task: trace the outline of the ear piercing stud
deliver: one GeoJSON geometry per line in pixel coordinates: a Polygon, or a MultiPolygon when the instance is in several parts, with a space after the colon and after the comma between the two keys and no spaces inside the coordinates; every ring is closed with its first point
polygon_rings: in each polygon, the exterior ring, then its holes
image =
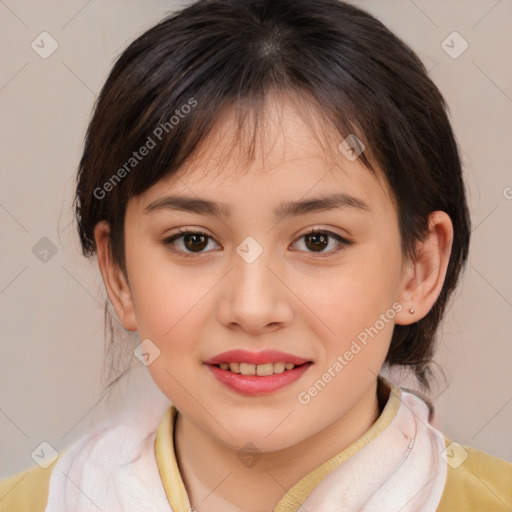
{"type": "Polygon", "coordinates": [[[413,308],[412,307],[410,310],[409,308],[409,312],[412,316],[415,312],[413,308]]]}

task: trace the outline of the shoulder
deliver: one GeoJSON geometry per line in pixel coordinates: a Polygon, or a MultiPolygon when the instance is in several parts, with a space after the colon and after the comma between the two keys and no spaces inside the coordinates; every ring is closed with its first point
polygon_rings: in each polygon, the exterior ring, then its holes
{"type": "Polygon", "coordinates": [[[0,480],[0,512],[43,512],[46,508],[49,492],[49,488],[51,475],[58,459],[51,464],[51,466],[46,469],[36,466],[20,472],[7,478],[0,480]]]}
{"type": "Polygon", "coordinates": [[[462,510],[468,512],[485,510],[487,512],[509,511],[512,507],[512,463],[506,461],[483,452],[477,449],[461,445],[446,439],[446,450],[443,455],[448,464],[447,478],[442,498],[437,510],[439,512],[449,512],[462,510]]]}
{"type": "Polygon", "coordinates": [[[50,486],[53,479],[59,479],[55,472],[55,468],[59,465],[60,469],[68,469],[70,464],[85,451],[92,451],[96,450],[103,454],[105,450],[105,442],[110,440],[114,426],[107,427],[87,433],[65,450],[54,460],[50,466],[44,469],[37,465],[28,468],[4,479],[0,480],[0,512],[44,512],[47,507],[50,494],[50,486]]]}
{"type": "MultiPolygon", "coordinates": [[[[0,480],[0,512],[44,512],[52,498],[50,494],[50,482],[54,493],[68,484],[66,475],[71,468],[80,471],[101,471],[106,475],[111,475],[113,465],[124,467],[139,459],[142,453],[154,456],[154,443],[152,438],[165,411],[169,406],[169,401],[158,398],[142,404],[140,409],[131,409],[106,418],[61,452],[58,458],[45,470],[37,465],[0,480]]],[[[76,491],[76,487],[71,483],[69,487],[76,491]]],[[[103,484],[108,485],[107,477],[103,484]]]]}

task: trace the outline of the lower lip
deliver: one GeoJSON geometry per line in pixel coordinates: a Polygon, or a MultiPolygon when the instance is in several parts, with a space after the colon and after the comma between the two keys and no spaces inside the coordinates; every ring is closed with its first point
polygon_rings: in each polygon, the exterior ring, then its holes
{"type": "Polygon", "coordinates": [[[268,394],[281,389],[299,379],[309,367],[313,363],[306,363],[291,370],[287,370],[279,374],[275,374],[268,376],[244,375],[221,369],[217,366],[207,365],[216,379],[231,389],[239,393],[252,396],[268,394]]]}

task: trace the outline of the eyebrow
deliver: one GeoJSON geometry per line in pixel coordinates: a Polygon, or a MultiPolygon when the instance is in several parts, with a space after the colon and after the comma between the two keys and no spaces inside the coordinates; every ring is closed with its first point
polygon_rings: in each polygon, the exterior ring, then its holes
{"type": "MultiPolygon", "coordinates": [[[[296,216],[339,208],[348,208],[364,212],[371,212],[370,208],[363,200],[344,193],[335,193],[337,194],[326,195],[303,200],[288,202],[284,202],[274,209],[273,213],[276,218],[292,216],[296,216]]],[[[204,215],[211,215],[228,218],[232,216],[233,212],[232,208],[226,204],[213,201],[201,198],[177,195],[160,198],[154,201],[144,208],[144,214],[156,211],[167,210],[175,210],[182,211],[204,215]]]]}

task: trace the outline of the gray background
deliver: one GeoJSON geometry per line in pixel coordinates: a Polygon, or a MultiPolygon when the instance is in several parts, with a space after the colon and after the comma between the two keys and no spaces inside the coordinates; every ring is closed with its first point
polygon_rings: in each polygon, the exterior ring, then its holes
{"type": "MultiPolygon", "coordinates": [[[[0,427],[1,431],[0,478],[34,465],[30,454],[44,440],[60,452],[92,426],[122,410],[165,400],[138,361],[108,396],[102,395],[103,333],[103,303],[105,294],[95,260],[88,261],[81,256],[71,208],[74,178],[92,105],[116,57],[128,43],[180,3],[169,1],[30,1],[0,0],[2,66],[0,73],[1,164],[0,211],[1,246],[0,257],[0,319],[3,331],[0,364],[0,427]],[[45,60],[30,45],[45,30],[58,42],[58,49],[45,60]]],[[[433,1],[429,0],[363,0],[354,3],[373,13],[418,53],[448,102],[457,138],[461,145],[474,227],[470,263],[454,303],[444,322],[437,360],[448,376],[449,387],[439,386],[432,396],[437,405],[436,425],[449,437],[512,461],[512,347],[510,331],[512,324],[511,230],[512,204],[511,146],[512,96],[511,48],[512,0],[433,1]],[[443,48],[442,42],[455,30],[470,44],[467,50],[455,60],[443,48]]],[[[461,50],[460,41],[448,39],[453,51],[461,50]]]]}

